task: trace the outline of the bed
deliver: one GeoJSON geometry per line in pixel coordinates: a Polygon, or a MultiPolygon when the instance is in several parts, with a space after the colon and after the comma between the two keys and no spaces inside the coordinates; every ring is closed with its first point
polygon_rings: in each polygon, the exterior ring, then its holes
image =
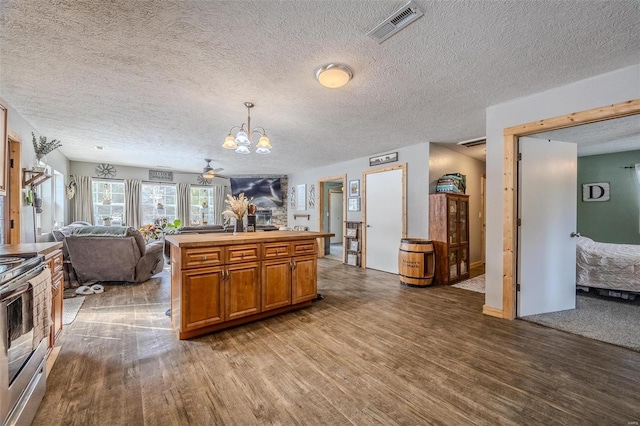
{"type": "Polygon", "coordinates": [[[579,237],[577,241],[577,253],[576,260],[577,266],[576,283],[577,287],[586,287],[640,293],[640,245],[618,244],[596,242],[587,237],[579,237]]]}

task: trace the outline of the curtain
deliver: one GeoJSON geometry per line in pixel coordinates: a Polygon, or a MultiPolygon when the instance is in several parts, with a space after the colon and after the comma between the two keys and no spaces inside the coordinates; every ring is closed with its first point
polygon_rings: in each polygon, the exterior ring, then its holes
{"type": "Polygon", "coordinates": [[[90,223],[94,223],[92,188],[92,178],[88,176],[72,176],[72,180],[74,180],[76,184],[75,196],[72,200],[71,219],[72,222],[77,221],[85,221],[90,223]]]}
{"type": "Polygon", "coordinates": [[[178,183],[177,188],[177,218],[181,221],[183,226],[188,226],[190,223],[191,186],[189,183],[178,183]]]}
{"type": "Polygon", "coordinates": [[[222,213],[225,209],[225,205],[224,203],[227,191],[225,186],[219,185],[213,185],[213,219],[215,225],[224,225],[224,218],[222,217],[222,213]]]}
{"type": "Polygon", "coordinates": [[[125,191],[125,223],[127,226],[131,226],[137,229],[141,227],[142,217],[141,194],[141,187],[142,181],[137,179],[128,179],[124,181],[125,191]]]}

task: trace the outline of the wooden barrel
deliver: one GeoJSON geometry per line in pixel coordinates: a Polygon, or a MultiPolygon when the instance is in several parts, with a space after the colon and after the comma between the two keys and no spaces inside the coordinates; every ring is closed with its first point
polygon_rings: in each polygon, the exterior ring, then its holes
{"type": "Polygon", "coordinates": [[[411,286],[421,287],[430,285],[433,283],[435,268],[435,263],[434,246],[431,241],[422,239],[401,239],[399,250],[398,263],[398,267],[401,284],[411,286]]]}

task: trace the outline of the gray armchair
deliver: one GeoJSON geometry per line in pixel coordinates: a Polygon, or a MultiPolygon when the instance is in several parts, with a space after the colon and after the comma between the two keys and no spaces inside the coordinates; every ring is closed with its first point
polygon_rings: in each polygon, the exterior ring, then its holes
{"type": "Polygon", "coordinates": [[[64,239],[64,244],[68,252],[70,262],[79,283],[85,283],[91,281],[105,281],[142,282],[147,280],[153,275],[162,271],[163,265],[163,241],[159,240],[146,245],[141,233],[133,227],[101,226],[86,226],[74,229],[71,234],[64,239]]]}

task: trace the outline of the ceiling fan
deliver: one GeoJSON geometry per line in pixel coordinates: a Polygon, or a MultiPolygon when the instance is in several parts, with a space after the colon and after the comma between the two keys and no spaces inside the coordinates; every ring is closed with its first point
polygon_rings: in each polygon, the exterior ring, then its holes
{"type": "Polygon", "coordinates": [[[210,164],[213,159],[204,159],[207,164],[202,170],[202,174],[198,175],[198,182],[204,184],[211,183],[211,179],[215,177],[224,177],[217,174],[219,172],[225,169],[219,168],[214,169],[210,164]]]}

